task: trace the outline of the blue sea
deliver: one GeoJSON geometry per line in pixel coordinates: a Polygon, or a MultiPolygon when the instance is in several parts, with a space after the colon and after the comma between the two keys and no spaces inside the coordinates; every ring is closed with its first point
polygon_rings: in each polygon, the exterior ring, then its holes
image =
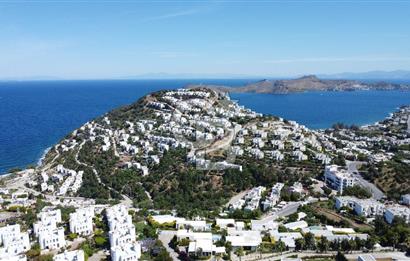
{"type": "MultiPolygon", "coordinates": [[[[24,167],[30,164],[36,164],[47,149],[75,129],[92,119],[119,106],[129,104],[148,93],[163,89],[173,89],[182,87],[189,83],[219,84],[235,86],[255,81],[247,78],[247,80],[123,80],[55,81],[11,82],[0,82],[0,173],[4,173],[11,168],[24,167]]],[[[359,92],[312,92],[282,95],[264,94],[232,94],[231,98],[239,101],[239,103],[261,113],[270,114],[297,121],[311,128],[326,128],[337,122],[362,125],[375,122],[387,116],[399,106],[410,104],[410,92],[390,91],[361,91],[359,92]]]]}

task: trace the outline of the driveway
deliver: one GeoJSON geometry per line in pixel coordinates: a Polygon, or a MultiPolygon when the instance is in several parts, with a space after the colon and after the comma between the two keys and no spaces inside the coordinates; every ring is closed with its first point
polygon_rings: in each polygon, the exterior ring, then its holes
{"type": "Polygon", "coordinates": [[[360,185],[370,190],[372,194],[372,196],[375,200],[379,200],[385,197],[384,193],[375,185],[372,183],[364,179],[359,173],[357,167],[364,163],[360,162],[354,161],[346,161],[347,170],[355,176],[358,180],[360,185]]]}
{"type": "Polygon", "coordinates": [[[158,238],[162,243],[165,248],[170,255],[173,260],[175,261],[179,260],[178,257],[179,255],[173,249],[169,247],[169,244],[172,239],[176,234],[176,231],[169,231],[165,230],[159,232],[158,238]]]}

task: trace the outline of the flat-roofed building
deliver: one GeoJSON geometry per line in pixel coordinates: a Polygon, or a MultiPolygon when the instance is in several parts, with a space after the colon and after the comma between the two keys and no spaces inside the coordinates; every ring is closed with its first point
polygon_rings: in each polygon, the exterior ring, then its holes
{"type": "Polygon", "coordinates": [[[0,228],[0,245],[1,243],[0,252],[0,260],[8,260],[14,258],[19,258],[20,255],[30,249],[30,245],[29,236],[27,232],[20,232],[20,224],[15,225],[8,225],[4,227],[0,228]]]}
{"type": "Polygon", "coordinates": [[[119,246],[113,247],[111,249],[111,260],[114,261],[135,261],[140,259],[141,255],[141,246],[139,243],[135,242],[133,243],[127,243],[119,246]]]}
{"type": "Polygon", "coordinates": [[[396,217],[402,218],[406,223],[410,223],[410,209],[409,207],[396,205],[397,206],[392,206],[387,208],[385,213],[384,216],[387,222],[391,224],[392,223],[396,217]]]}
{"type": "Polygon", "coordinates": [[[350,187],[354,186],[357,182],[357,179],[350,173],[347,170],[343,169],[336,165],[325,166],[325,173],[324,175],[326,184],[341,193],[342,193],[346,187],[350,187]]]}
{"type": "Polygon", "coordinates": [[[190,256],[206,257],[214,255],[223,254],[225,253],[225,247],[218,247],[214,244],[212,240],[206,239],[200,239],[189,243],[188,252],[190,256]]]}
{"type": "Polygon", "coordinates": [[[87,236],[92,234],[93,232],[93,228],[94,208],[92,207],[89,207],[85,208],[77,209],[74,213],[70,213],[70,218],[69,223],[71,233],[75,233],[83,236],[87,236]]]}
{"type": "Polygon", "coordinates": [[[42,232],[38,234],[40,247],[43,250],[47,249],[51,250],[54,249],[59,249],[66,246],[66,243],[64,235],[64,228],[58,228],[56,229],[42,232]]]}
{"type": "Polygon", "coordinates": [[[85,259],[83,250],[75,250],[73,251],[66,251],[60,254],[58,254],[53,257],[53,261],[84,261],[85,259]]]}
{"type": "Polygon", "coordinates": [[[262,240],[260,231],[246,230],[239,231],[235,230],[229,230],[228,232],[228,236],[226,236],[226,241],[231,242],[231,244],[234,249],[240,247],[242,247],[246,249],[254,250],[261,244],[262,240]]]}

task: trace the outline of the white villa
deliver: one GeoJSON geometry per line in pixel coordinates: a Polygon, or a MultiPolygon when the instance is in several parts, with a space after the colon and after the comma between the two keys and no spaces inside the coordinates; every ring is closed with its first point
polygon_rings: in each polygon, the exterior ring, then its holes
{"type": "Polygon", "coordinates": [[[373,217],[379,215],[383,215],[386,209],[385,205],[373,199],[360,199],[355,197],[347,196],[344,196],[340,197],[336,197],[335,202],[335,206],[339,211],[342,207],[346,207],[355,210],[356,214],[362,216],[369,217],[373,217]]]}
{"type": "Polygon", "coordinates": [[[64,235],[64,228],[58,228],[56,229],[43,231],[39,233],[38,238],[41,250],[48,249],[50,250],[55,249],[61,249],[59,248],[65,247],[66,243],[64,235]]]}
{"type": "Polygon", "coordinates": [[[262,240],[260,231],[246,230],[240,230],[242,231],[235,230],[231,229],[233,230],[228,230],[228,236],[226,237],[226,241],[231,242],[231,244],[234,249],[240,247],[242,247],[246,249],[254,250],[261,244],[262,240]]]}
{"type": "Polygon", "coordinates": [[[107,208],[106,212],[109,228],[109,239],[111,248],[111,252],[112,260],[115,261],[138,260],[141,255],[141,246],[136,240],[136,236],[135,227],[132,222],[132,217],[128,214],[128,210],[126,206],[122,205],[117,205],[107,208]]]}
{"type": "Polygon", "coordinates": [[[206,257],[214,255],[223,254],[225,253],[225,247],[218,247],[214,244],[212,240],[206,239],[200,239],[189,243],[188,252],[191,255],[198,255],[201,257],[206,257]]]}
{"type": "Polygon", "coordinates": [[[135,242],[131,243],[126,243],[119,246],[113,247],[111,249],[111,260],[114,261],[134,261],[138,260],[141,256],[141,246],[138,242],[135,242]]]}
{"type": "Polygon", "coordinates": [[[93,231],[93,226],[94,208],[92,207],[88,207],[86,208],[81,208],[76,210],[76,212],[70,214],[70,221],[69,219],[70,230],[73,234],[74,233],[84,236],[92,235],[93,231]]]}
{"type": "Polygon", "coordinates": [[[66,251],[60,254],[58,254],[53,257],[53,261],[84,261],[85,259],[83,250],[75,250],[73,251],[66,251]]]}
{"type": "Polygon", "coordinates": [[[395,205],[397,206],[392,206],[387,208],[385,213],[384,216],[387,222],[391,224],[394,220],[395,217],[399,217],[403,219],[406,223],[410,223],[410,208],[405,206],[395,205]]]}
{"type": "MultiPolygon", "coordinates": [[[[13,258],[18,258],[19,255],[29,250],[30,246],[29,236],[27,232],[20,232],[20,224],[10,225],[0,228],[0,245],[1,243],[0,252],[0,260],[9,260],[13,258]]],[[[15,260],[21,260],[17,259],[15,260]]]]}
{"type": "Polygon", "coordinates": [[[35,236],[37,236],[39,241],[40,247],[42,250],[47,249],[59,249],[65,246],[66,242],[64,236],[64,228],[58,228],[57,225],[58,223],[62,222],[61,215],[61,211],[58,209],[54,210],[43,211],[38,214],[39,221],[33,224],[33,228],[35,236]]]}
{"type": "Polygon", "coordinates": [[[324,175],[325,179],[325,183],[331,187],[337,190],[338,192],[343,193],[344,188],[349,187],[351,187],[355,185],[357,181],[355,177],[350,173],[336,165],[325,166],[325,173],[324,175]]]}

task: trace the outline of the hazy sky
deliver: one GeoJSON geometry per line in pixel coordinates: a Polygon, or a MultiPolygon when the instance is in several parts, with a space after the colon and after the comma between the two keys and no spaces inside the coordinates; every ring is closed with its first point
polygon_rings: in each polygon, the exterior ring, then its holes
{"type": "Polygon", "coordinates": [[[127,0],[119,1],[33,0],[29,1],[11,0],[0,0],[0,78],[17,77],[48,76],[67,78],[108,78],[160,72],[173,73],[220,73],[275,76],[287,76],[314,73],[361,72],[360,71],[410,69],[410,1],[272,1],[266,0],[240,1],[131,1],[127,0]]]}

